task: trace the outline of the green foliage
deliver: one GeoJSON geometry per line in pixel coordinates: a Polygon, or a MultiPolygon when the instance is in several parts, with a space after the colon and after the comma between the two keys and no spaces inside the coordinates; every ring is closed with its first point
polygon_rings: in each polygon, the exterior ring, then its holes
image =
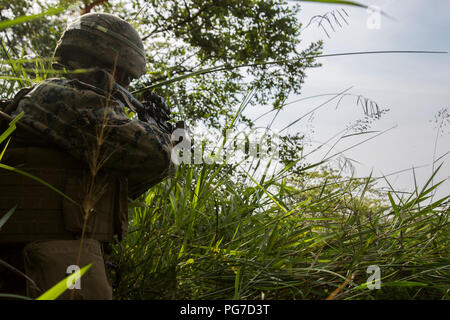
{"type": "Polygon", "coordinates": [[[33,1],[23,0],[12,1],[6,0],[0,1],[0,26],[10,26],[3,34],[3,38],[10,53],[17,59],[23,50],[27,56],[36,53],[36,57],[51,57],[53,49],[64,26],[64,21],[58,21],[54,15],[58,18],[63,11],[63,7],[54,7],[54,3],[32,0],[33,1]],[[12,25],[12,21],[20,22],[12,25]]]}

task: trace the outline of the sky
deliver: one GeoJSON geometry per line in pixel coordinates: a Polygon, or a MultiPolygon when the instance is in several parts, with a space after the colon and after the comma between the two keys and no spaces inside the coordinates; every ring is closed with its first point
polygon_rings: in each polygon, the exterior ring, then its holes
{"type": "MultiPolygon", "coordinates": [[[[447,108],[450,113],[450,54],[386,54],[321,58],[322,67],[308,70],[301,96],[291,95],[287,102],[302,98],[321,94],[338,93],[352,87],[348,92],[354,95],[344,97],[338,106],[336,102],[328,104],[314,113],[313,118],[306,118],[290,128],[288,133],[305,132],[311,141],[309,148],[315,148],[358,119],[364,118],[362,108],[357,105],[357,95],[361,95],[390,110],[371,126],[370,131],[386,132],[376,137],[377,133],[349,137],[338,142],[330,152],[336,139],[307,157],[309,162],[321,160],[325,154],[331,155],[342,151],[344,156],[352,160],[355,176],[364,177],[373,172],[373,176],[388,175],[388,180],[395,190],[407,192],[414,188],[415,179],[420,190],[431,176],[433,169],[433,161],[450,151],[450,125],[440,131],[438,135],[434,120],[440,109],[447,108]],[[347,151],[343,151],[370,137],[374,138],[347,151]],[[398,174],[390,174],[405,170],[398,174]]],[[[302,32],[302,44],[305,48],[312,42],[322,39],[324,43],[324,54],[346,52],[396,50],[450,51],[450,0],[421,1],[417,0],[360,0],[362,4],[377,6],[391,17],[381,16],[380,20],[376,14],[360,8],[307,3],[302,3],[299,19],[306,26],[313,16],[339,10],[346,20],[348,25],[338,16],[341,27],[331,17],[335,32],[325,23],[329,37],[318,25],[318,19],[302,32]]],[[[326,96],[306,100],[288,105],[272,126],[278,130],[332,97],[326,96]]],[[[433,183],[445,181],[435,195],[434,201],[450,194],[450,153],[438,160],[434,167],[443,164],[433,183]]],[[[255,118],[270,108],[249,111],[248,116],[255,118]]],[[[259,120],[258,125],[266,125],[272,118],[267,117],[259,120]]],[[[450,122],[448,117],[443,123],[450,122]]]]}

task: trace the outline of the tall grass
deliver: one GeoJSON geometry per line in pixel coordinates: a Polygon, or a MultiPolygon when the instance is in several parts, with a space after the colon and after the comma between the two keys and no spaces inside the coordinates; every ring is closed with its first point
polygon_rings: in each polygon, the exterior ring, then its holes
{"type": "Polygon", "coordinates": [[[130,232],[125,241],[114,246],[113,261],[118,267],[114,274],[115,296],[120,299],[261,299],[373,299],[418,299],[422,298],[445,299],[449,298],[449,252],[448,197],[430,203],[426,201],[438,185],[430,186],[432,178],[421,188],[417,187],[407,199],[392,189],[383,199],[369,196],[373,179],[344,179],[326,171],[322,173],[304,171],[304,179],[314,182],[299,188],[278,174],[258,178],[254,175],[243,181],[228,178],[223,165],[202,165],[180,165],[175,176],[150,190],[130,212],[130,232]],[[366,283],[370,275],[366,269],[375,264],[381,269],[381,290],[369,290],[366,283]]]}

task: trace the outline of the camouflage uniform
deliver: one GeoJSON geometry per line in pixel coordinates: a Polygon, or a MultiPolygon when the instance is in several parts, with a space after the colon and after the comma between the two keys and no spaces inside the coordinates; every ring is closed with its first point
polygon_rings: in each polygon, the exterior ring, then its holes
{"type": "MultiPolygon", "coordinates": [[[[101,244],[113,241],[116,235],[120,241],[126,234],[128,212],[127,205],[128,197],[134,198],[172,173],[174,168],[170,160],[172,145],[169,134],[162,131],[157,125],[128,118],[125,112],[126,98],[122,98],[112,89],[113,75],[109,74],[109,81],[98,81],[92,72],[65,79],[55,78],[42,81],[20,99],[15,109],[11,112],[12,116],[25,112],[20,122],[39,133],[38,135],[19,129],[15,132],[2,162],[39,177],[64,193],[70,198],[62,196],[40,183],[16,173],[0,171],[0,211],[5,212],[17,204],[16,212],[0,232],[0,245],[14,253],[24,244],[23,261],[13,254],[8,256],[11,262],[24,271],[35,283],[27,281],[27,295],[35,297],[65,277],[67,268],[78,263],[81,267],[92,262],[92,267],[81,280],[81,290],[74,290],[76,299],[112,299],[111,288],[105,272],[101,244]],[[80,257],[78,256],[81,237],[83,241],[80,257]]],[[[59,46],[54,54],[68,67],[77,67],[77,57],[71,55],[71,45],[77,46],[76,39],[85,27],[87,31],[83,38],[93,42],[99,36],[109,39],[103,48],[97,43],[98,50],[106,50],[112,46],[117,46],[117,39],[126,43],[122,52],[114,57],[109,56],[101,61],[110,73],[116,69],[133,79],[145,72],[139,47],[132,46],[137,40],[123,37],[124,28],[128,28],[121,19],[105,14],[89,14],[79,19],[66,30],[66,46],[59,46]],[[119,54],[125,54],[135,59],[129,59],[119,54]]],[[[91,52],[85,52],[84,56],[93,57],[91,52]]],[[[69,289],[62,298],[69,298],[69,289]]],[[[87,62],[81,61],[81,66],[85,66],[87,62]]]]}
{"type": "Polygon", "coordinates": [[[52,142],[77,159],[89,164],[92,170],[99,165],[106,169],[125,170],[129,173],[137,174],[146,186],[158,182],[168,174],[170,160],[171,144],[169,136],[161,131],[156,124],[152,124],[136,120],[130,120],[125,113],[125,102],[112,97],[107,88],[99,88],[95,83],[89,84],[78,80],[62,79],[50,79],[42,82],[21,100],[13,116],[23,111],[24,115],[20,121],[42,133],[52,142]],[[103,137],[104,141],[99,141],[99,136],[103,137]],[[98,152],[98,158],[94,157],[98,152]]]}

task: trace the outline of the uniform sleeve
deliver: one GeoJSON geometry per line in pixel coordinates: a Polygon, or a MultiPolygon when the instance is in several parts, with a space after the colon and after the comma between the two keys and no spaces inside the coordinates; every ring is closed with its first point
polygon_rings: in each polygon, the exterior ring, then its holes
{"type": "Polygon", "coordinates": [[[61,148],[77,159],[86,163],[92,172],[110,169],[125,172],[129,178],[130,196],[135,197],[174,172],[174,166],[170,159],[172,147],[169,135],[161,131],[157,125],[144,122],[137,119],[128,119],[122,102],[99,92],[96,88],[77,80],[57,79],[50,79],[42,82],[21,100],[15,113],[25,112],[22,121],[43,134],[54,144],[61,148]]]}

